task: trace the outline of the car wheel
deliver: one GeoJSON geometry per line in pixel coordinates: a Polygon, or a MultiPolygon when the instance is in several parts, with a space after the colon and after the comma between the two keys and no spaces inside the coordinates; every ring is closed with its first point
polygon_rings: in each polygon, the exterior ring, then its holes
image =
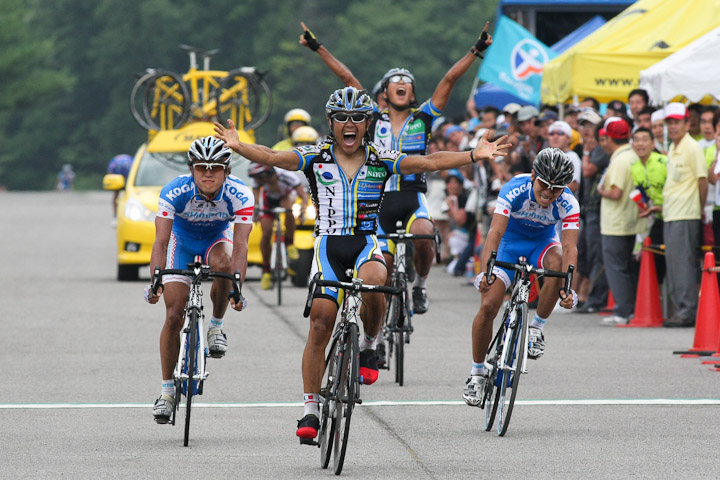
{"type": "Polygon", "coordinates": [[[313,258],[313,249],[299,249],[299,258],[292,267],[295,273],[292,277],[292,285],[299,287],[307,287],[313,258]]]}
{"type": "Polygon", "coordinates": [[[118,264],[117,277],[117,281],[137,281],[139,278],[139,265],[124,265],[118,264]]]}

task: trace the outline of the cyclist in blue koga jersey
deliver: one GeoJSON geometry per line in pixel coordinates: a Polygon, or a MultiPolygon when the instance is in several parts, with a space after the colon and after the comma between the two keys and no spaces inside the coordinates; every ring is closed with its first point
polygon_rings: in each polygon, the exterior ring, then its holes
{"type": "MultiPolygon", "coordinates": [[[[381,111],[375,104],[370,134],[372,142],[387,149],[399,150],[409,155],[426,154],[431,132],[432,121],[441,115],[448,102],[451,91],[458,79],[469,69],[476,57],[483,58],[481,53],[492,43],[492,36],[488,34],[489,21],[487,22],[477,41],[466,54],[451,67],[437,85],[431,98],[417,106],[415,77],[405,68],[393,68],[384,75],[380,82],[380,95],[387,104],[387,108],[381,111]]],[[[388,183],[386,199],[380,212],[380,229],[385,232],[395,231],[397,221],[401,221],[407,230],[415,234],[433,234],[434,227],[428,211],[426,198],[427,184],[424,173],[393,176],[388,183]]],[[[426,281],[433,261],[435,244],[430,240],[419,240],[414,242],[415,250],[413,262],[417,273],[412,292],[414,312],[420,314],[426,313],[429,307],[426,290],[426,281]]],[[[304,31],[299,40],[301,44],[318,53],[327,66],[347,85],[362,89],[361,83],[343,63],[333,56],[301,22],[304,31]]],[[[392,266],[393,244],[382,246],[388,266],[392,266]]]]}
{"type": "MultiPolygon", "coordinates": [[[[540,151],[534,161],[532,173],[517,175],[501,188],[483,251],[481,265],[487,265],[492,251],[497,251],[497,261],[516,263],[522,255],[535,267],[558,271],[567,271],[569,265],[576,264],[580,208],[575,197],[567,186],[573,181],[574,164],[559,148],[547,148],[540,151]],[[561,221],[562,235],[559,243],[555,227],[561,221]]],[[[463,391],[463,397],[468,405],[477,406],[481,403],[486,372],[484,359],[492,337],[492,326],[505,294],[514,277],[514,271],[495,267],[493,273],[501,280],[488,285],[484,271],[477,276],[475,283],[482,295],[480,308],[474,319],[472,327],[472,369],[463,391]]],[[[545,324],[557,302],[562,278],[545,278],[539,297],[536,314],[529,326],[529,342],[528,357],[534,359],[541,357],[545,350],[543,330],[545,324]]],[[[567,296],[560,299],[560,305],[567,309],[573,308],[577,302],[577,295],[571,290],[567,296]]]]}
{"type": "MultiPolygon", "coordinates": [[[[302,146],[290,152],[274,151],[264,146],[241,143],[231,120],[228,128],[216,122],[216,136],[224,141],[228,147],[254,162],[294,170],[302,170],[309,181],[312,198],[317,212],[315,229],[316,237],[312,274],[319,271],[325,280],[348,280],[345,273],[349,268],[367,284],[383,285],[388,277],[384,259],[379,249],[376,235],[377,219],[386,181],[392,174],[419,174],[423,172],[454,168],[482,159],[492,159],[505,154],[510,145],[502,143],[506,137],[488,143],[485,136],[471,152],[439,152],[425,156],[409,156],[399,151],[382,149],[368,140],[368,134],[373,108],[369,95],[350,86],[333,92],[325,106],[331,134],[328,140],[320,145],[302,146]]],[[[312,306],[310,314],[311,324],[302,364],[305,406],[304,416],[298,423],[297,436],[307,439],[315,438],[319,426],[317,401],[325,362],[325,349],[332,333],[337,313],[342,302],[342,296],[336,289],[322,288],[312,306]]],[[[360,375],[366,384],[374,383],[378,375],[375,345],[385,313],[385,298],[383,294],[369,293],[363,295],[364,308],[361,314],[364,330],[360,340],[360,375]]]]}
{"type": "MultiPolygon", "coordinates": [[[[200,254],[212,271],[230,273],[238,270],[244,280],[247,265],[248,239],[253,223],[254,198],[250,189],[238,178],[231,175],[229,162],[232,153],[223,143],[212,136],[194,140],[188,152],[189,175],[179,176],[164,187],[160,194],[158,211],[155,223],[156,236],[151,255],[151,275],[156,265],[163,269],[184,269],[200,254]]],[[[151,289],[152,283],[145,288],[145,300],[152,304],[158,303],[161,293],[165,299],[166,317],[160,338],[160,347],[162,374],[162,391],[153,408],[154,417],[157,423],[168,423],[175,406],[173,372],[179,353],[179,334],[183,324],[184,310],[190,287],[190,278],[180,275],[163,275],[163,288],[153,295],[151,289]]],[[[227,350],[227,338],[222,329],[224,315],[228,306],[231,281],[219,278],[214,280],[210,292],[213,308],[207,336],[210,357],[221,358],[227,350]]],[[[247,303],[237,304],[232,300],[231,307],[240,312],[247,303]]]]}

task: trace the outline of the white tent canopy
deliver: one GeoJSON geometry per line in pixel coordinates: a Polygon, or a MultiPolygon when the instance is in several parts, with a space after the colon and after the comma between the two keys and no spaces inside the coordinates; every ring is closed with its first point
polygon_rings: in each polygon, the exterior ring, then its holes
{"type": "Polygon", "coordinates": [[[717,27],[680,50],[648,68],[640,72],[640,87],[648,92],[650,99],[650,103],[655,105],[667,102],[678,96],[683,96],[692,102],[697,102],[707,95],[711,95],[716,99],[720,99],[720,27],[717,27]]]}

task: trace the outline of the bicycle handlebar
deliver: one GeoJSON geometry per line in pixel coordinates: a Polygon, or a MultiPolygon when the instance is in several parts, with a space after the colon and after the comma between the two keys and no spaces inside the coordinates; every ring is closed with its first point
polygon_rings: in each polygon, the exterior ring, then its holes
{"type": "Polygon", "coordinates": [[[397,295],[401,294],[403,290],[396,287],[392,287],[376,285],[363,285],[361,279],[354,278],[352,282],[346,282],[326,280],[320,279],[321,273],[317,272],[310,282],[308,294],[303,315],[306,319],[309,316],[314,294],[316,289],[323,286],[340,288],[346,290],[365,292],[369,292],[384,293],[393,295],[397,295]]]}
{"type": "Polygon", "coordinates": [[[188,269],[161,269],[157,266],[155,267],[153,277],[152,291],[153,295],[157,294],[158,289],[163,285],[161,281],[163,275],[182,275],[190,277],[195,281],[204,280],[211,278],[223,278],[232,281],[233,285],[233,291],[228,295],[228,299],[233,299],[237,305],[242,303],[244,299],[241,293],[242,281],[240,272],[236,270],[233,274],[222,272],[215,272],[210,270],[209,266],[198,263],[188,264],[188,269]]]}
{"type": "Polygon", "coordinates": [[[487,264],[487,271],[486,275],[488,284],[491,285],[496,281],[496,275],[492,273],[494,267],[496,266],[513,270],[522,274],[535,274],[539,277],[545,277],[564,278],[565,282],[564,286],[560,288],[558,292],[561,298],[565,299],[569,293],[574,273],[574,265],[568,265],[568,272],[562,272],[539,268],[536,268],[522,260],[518,263],[503,262],[496,260],[497,252],[493,250],[487,264]]]}

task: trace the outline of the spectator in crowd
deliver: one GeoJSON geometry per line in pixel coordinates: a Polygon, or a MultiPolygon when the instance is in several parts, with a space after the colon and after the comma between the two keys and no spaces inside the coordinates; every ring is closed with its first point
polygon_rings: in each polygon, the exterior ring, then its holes
{"type": "Polygon", "coordinates": [[[510,155],[510,172],[513,176],[518,173],[530,173],[532,167],[532,163],[537,153],[542,147],[542,140],[539,135],[539,130],[535,124],[535,122],[539,115],[538,109],[530,105],[525,105],[517,112],[517,128],[519,133],[517,146],[510,155]]]}
{"type": "Polygon", "coordinates": [[[665,118],[663,109],[659,109],[654,111],[651,116],[651,130],[653,134],[655,146],[655,150],[659,153],[666,155],[667,151],[665,137],[666,137],[665,130],[665,118]]]}
{"type": "Polygon", "coordinates": [[[714,117],[715,137],[714,159],[709,169],[708,174],[709,181],[715,186],[708,196],[713,198],[714,204],[712,218],[712,222],[714,241],[715,247],[720,247],[720,182],[717,181],[720,176],[720,162],[717,161],[720,150],[720,110],[717,110],[714,117]]]}
{"type": "Polygon", "coordinates": [[[630,126],[625,119],[618,117],[609,117],[605,122],[604,128],[609,140],[609,150],[612,152],[610,162],[603,180],[597,191],[601,198],[601,207],[600,212],[603,259],[611,292],[615,301],[614,314],[603,319],[602,323],[606,325],[626,324],[634,311],[637,280],[637,267],[633,255],[637,233],[645,233],[646,219],[639,219],[637,205],[628,197],[633,188],[631,165],[639,159],[628,143],[630,134],[630,126]]]}
{"type": "Polygon", "coordinates": [[[697,104],[692,104],[687,107],[688,115],[688,132],[692,138],[699,141],[702,137],[700,130],[700,115],[703,105],[695,103],[697,104]]]}
{"type": "Polygon", "coordinates": [[[445,151],[465,151],[469,141],[466,130],[458,125],[451,125],[444,131],[445,147],[445,151]]]}
{"type": "MultiPolygon", "coordinates": [[[[598,185],[609,163],[610,156],[599,143],[602,126],[602,118],[598,112],[587,106],[579,116],[580,132],[583,138],[582,171],[583,179],[582,183],[581,210],[582,224],[580,236],[585,245],[578,247],[584,249],[586,255],[579,257],[578,271],[588,277],[587,297],[583,294],[584,305],[578,309],[578,313],[592,313],[600,311],[607,303],[608,285],[602,255],[602,238],[600,232],[600,205],[601,199],[597,191],[598,185]]],[[[607,136],[603,135],[603,141],[607,141],[607,136]]]]}
{"type": "Polygon", "coordinates": [[[579,131],[578,116],[582,112],[583,108],[577,105],[568,105],[566,111],[565,115],[563,120],[569,124],[573,130],[579,131]]]}
{"type": "Polygon", "coordinates": [[[577,154],[570,149],[570,145],[572,134],[572,129],[568,123],[564,121],[554,121],[548,128],[549,142],[549,146],[555,148],[562,150],[571,161],[574,168],[573,181],[567,186],[577,198],[580,184],[581,174],[581,161],[577,154]]]}
{"type": "Polygon", "coordinates": [[[708,152],[712,153],[713,147],[715,144],[715,136],[714,119],[716,107],[712,106],[704,106],[700,112],[699,121],[699,125],[701,138],[698,139],[698,143],[707,157],[708,152]]]}
{"type": "Polygon", "coordinates": [[[448,171],[446,179],[446,188],[445,209],[450,220],[450,228],[447,237],[442,240],[447,242],[450,253],[453,259],[448,266],[448,272],[455,274],[457,270],[459,276],[465,272],[465,264],[470,257],[465,255],[465,263],[459,264],[459,257],[466,249],[470,241],[470,235],[473,228],[475,216],[475,207],[469,200],[476,203],[476,195],[471,195],[472,189],[465,186],[465,178],[459,170],[453,169],[448,171]]]}
{"type": "Polygon", "coordinates": [[[633,122],[637,123],[639,114],[644,108],[648,106],[649,102],[649,97],[647,91],[638,88],[631,91],[628,96],[628,104],[633,122]]]}
{"type": "Polygon", "coordinates": [[[606,114],[605,112],[604,119],[606,120],[611,117],[618,117],[628,120],[628,116],[627,109],[625,103],[619,100],[613,100],[607,104],[606,114]]]}
{"type": "Polygon", "coordinates": [[[640,128],[645,128],[649,130],[652,128],[652,114],[654,111],[653,107],[646,106],[638,112],[635,118],[635,129],[640,128]]]}
{"type": "Polygon", "coordinates": [[[487,106],[482,109],[481,115],[480,128],[491,129],[495,129],[497,125],[497,120],[501,113],[498,109],[492,106],[487,106]]]}
{"type": "Polygon", "coordinates": [[[664,109],[669,139],[672,141],[668,154],[667,178],[663,191],[664,238],[666,247],[667,277],[670,297],[675,313],[662,324],[666,327],[694,327],[698,300],[697,281],[699,277],[699,262],[701,222],[708,184],[706,164],[702,149],[689,133],[689,112],[683,103],[669,103],[664,109]]]}
{"type": "MultiPolygon", "coordinates": [[[[652,132],[648,128],[640,127],[632,134],[632,147],[639,159],[632,165],[631,170],[634,187],[641,192],[641,202],[637,202],[640,209],[639,217],[649,217],[651,222],[649,236],[654,245],[664,244],[662,207],[663,203],[663,196],[662,192],[667,176],[667,157],[654,151],[654,140],[652,132]]],[[[658,282],[663,283],[665,272],[665,259],[663,255],[654,255],[658,282]]]]}
{"type": "Polygon", "coordinates": [[[559,119],[557,113],[551,110],[543,110],[540,114],[536,120],[535,124],[537,128],[539,139],[544,143],[540,149],[545,148],[549,145],[547,144],[548,138],[548,129],[551,124],[559,119]]]}
{"type": "Polygon", "coordinates": [[[57,182],[56,189],[59,191],[68,191],[72,190],[74,186],[75,174],[70,164],[64,164],[57,176],[57,182]]]}
{"type": "Polygon", "coordinates": [[[600,104],[599,104],[598,100],[592,97],[586,97],[579,103],[580,107],[585,108],[589,107],[594,109],[595,111],[599,112],[600,108],[600,104]]]}

